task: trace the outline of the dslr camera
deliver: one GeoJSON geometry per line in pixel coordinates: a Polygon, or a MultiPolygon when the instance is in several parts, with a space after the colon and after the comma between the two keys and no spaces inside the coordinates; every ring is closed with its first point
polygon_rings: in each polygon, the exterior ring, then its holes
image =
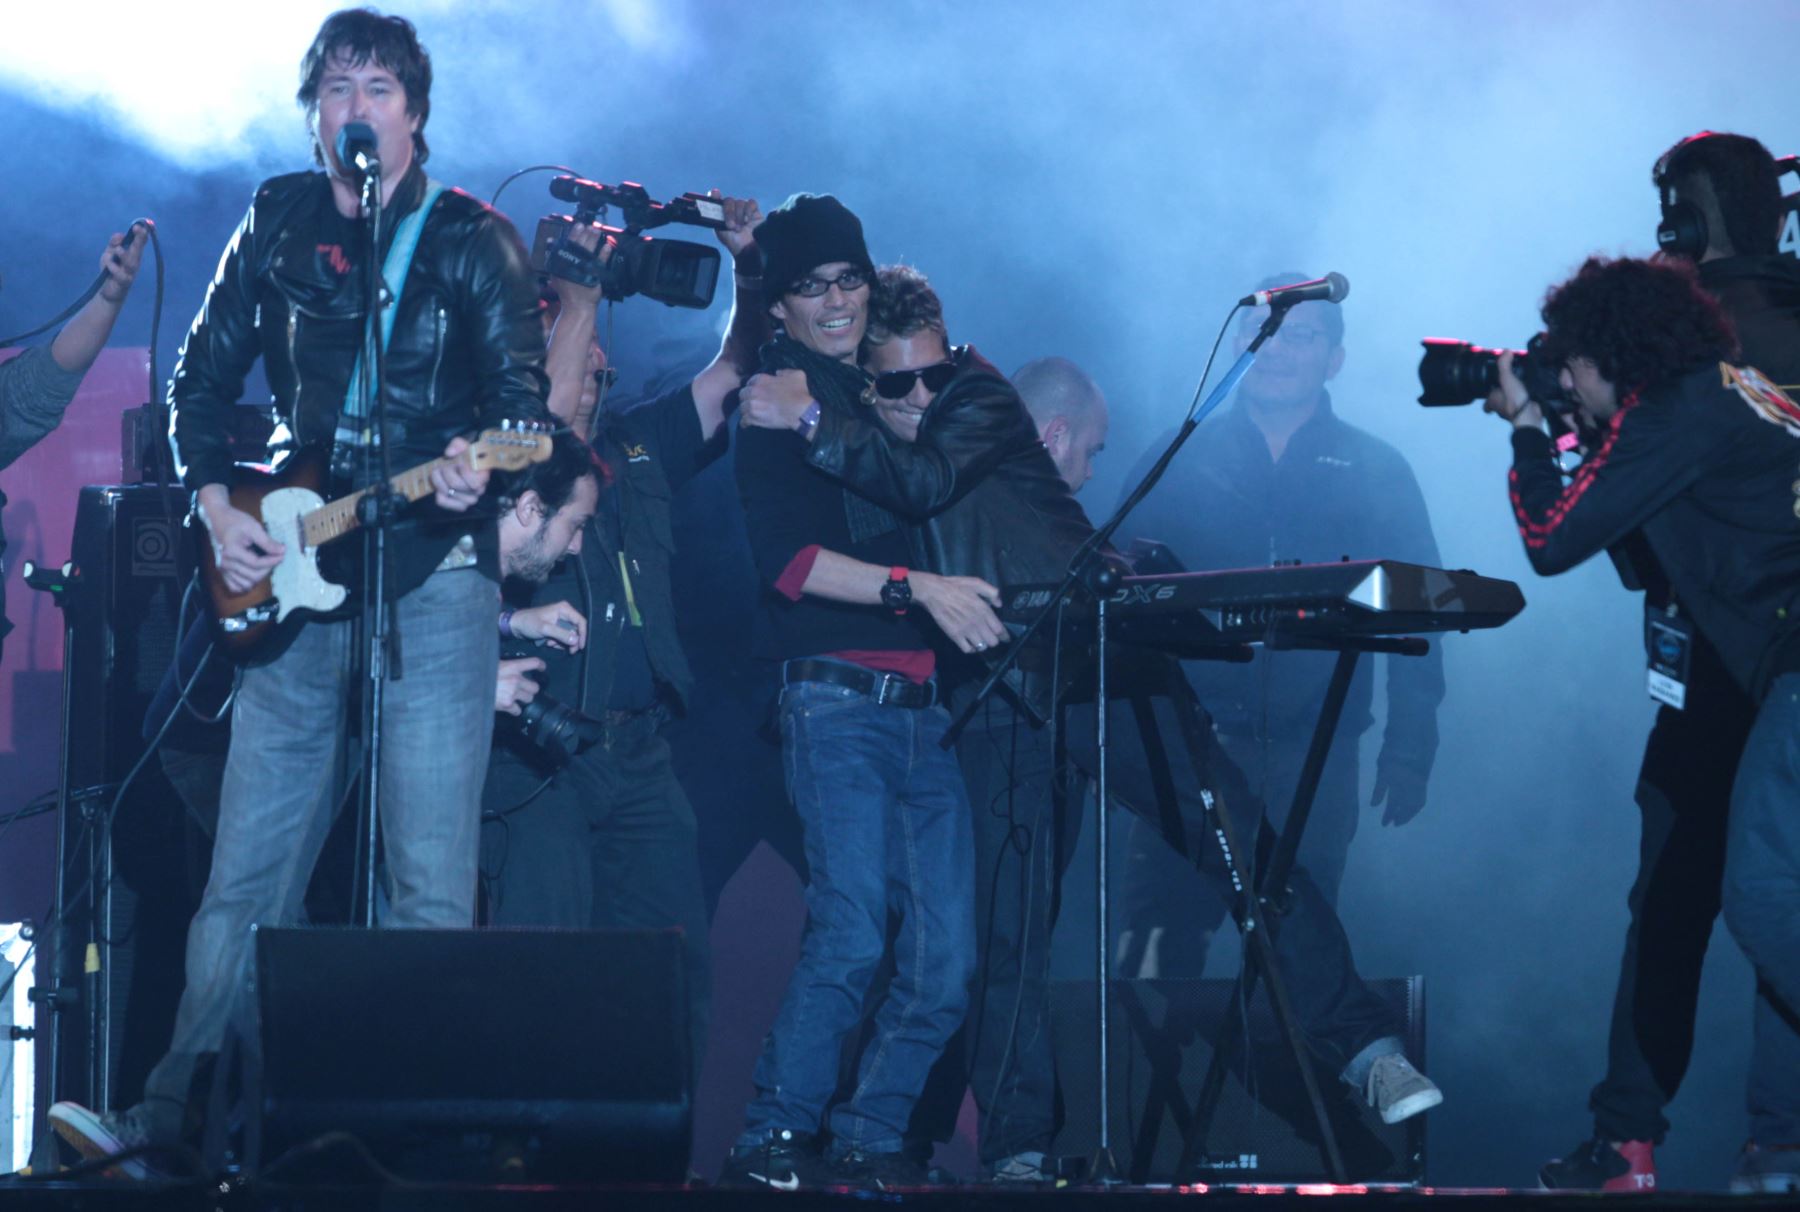
{"type": "MultiPolygon", "coordinates": [[[[1484,398],[1499,385],[1498,362],[1505,350],[1489,349],[1454,339],[1426,338],[1421,341],[1425,351],[1417,371],[1423,391],[1418,402],[1427,407],[1467,405],[1484,398]]],[[[1571,407],[1559,383],[1560,366],[1551,364],[1543,352],[1545,333],[1534,334],[1524,351],[1514,351],[1513,371],[1526,388],[1531,399],[1557,413],[1565,412],[1571,407]]]]}
{"type": "Polygon", "coordinates": [[[722,230],[726,224],[724,207],[716,200],[690,192],[668,203],[653,202],[643,186],[627,181],[615,187],[564,174],[553,179],[549,190],[555,198],[575,204],[574,214],[551,214],[538,222],[530,263],[541,273],[601,288],[607,298],[617,300],[640,294],[671,306],[705,309],[712,303],[721,261],[718,247],[671,239],[654,239],[641,233],[673,222],[722,230]],[[601,228],[616,244],[611,258],[603,263],[597,250],[591,252],[570,240],[572,230],[599,222],[609,207],[618,209],[625,225],[601,228]]]}
{"type": "Polygon", "coordinates": [[[558,770],[565,766],[578,754],[604,739],[603,722],[541,691],[531,701],[522,705],[518,716],[500,715],[495,723],[499,734],[510,738],[516,746],[549,770],[558,770]]]}

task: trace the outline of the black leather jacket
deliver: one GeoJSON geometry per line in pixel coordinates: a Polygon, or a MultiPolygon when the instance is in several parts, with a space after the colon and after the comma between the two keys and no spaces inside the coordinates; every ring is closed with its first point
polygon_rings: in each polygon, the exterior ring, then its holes
{"type": "MultiPolygon", "coordinates": [[[[337,213],[326,175],[310,171],[264,181],[226,250],[181,352],[170,390],[171,436],[179,471],[189,488],[230,481],[232,465],[224,424],[256,359],[261,356],[279,421],[269,449],[275,462],[296,447],[331,444],[361,338],[364,295],[361,256],[348,273],[340,250],[361,233],[337,213]]],[[[523,245],[507,219],[467,194],[451,189],[439,197],[423,228],[401,296],[385,361],[390,457],[395,472],[437,457],[451,438],[511,418],[545,419],[544,345],[536,290],[523,245]]],[[[397,188],[384,216],[384,247],[403,216],[418,207],[426,177],[416,166],[397,188]]],[[[408,513],[425,531],[449,533],[452,517],[423,501],[408,513]]]]}
{"type": "MultiPolygon", "coordinates": [[[[1012,383],[970,346],[953,352],[959,372],[939,393],[923,417],[917,442],[899,441],[876,420],[824,412],[807,461],[873,501],[916,523],[915,542],[922,566],[938,574],[977,576],[1000,588],[1061,579],[1076,549],[1095,530],[1041,443],[1035,426],[1012,383]]],[[[1048,707],[1048,680],[1008,679],[1032,713],[1041,718],[1048,707]]]]}

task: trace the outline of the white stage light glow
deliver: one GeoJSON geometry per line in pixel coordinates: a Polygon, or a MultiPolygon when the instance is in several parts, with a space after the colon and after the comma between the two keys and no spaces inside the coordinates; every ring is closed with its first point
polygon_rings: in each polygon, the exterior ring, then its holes
{"type": "MultiPolygon", "coordinates": [[[[302,117],[294,102],[300,57],[326,15],[348,5],[348,0],[293,0],[281,5],[220,0],[182,0],[171,6],[147,7],[135,0],[93,0],[76,9],[66,4],[20,5],[4,17],[6,36],[0,40],[0,86],[57,110],[95,113],[106,124],[186,167],[256,160],[258,147],[274,146],[285,160],[301,142],[302,117]]],[[[595,0],[551,10],[522,0],[476,5],[447,0],[410,0],[401,13],[418,24],[423,42],[434,55],[439,76],[467,67],[457,61],[467,35],[479,26],[483,42],[517,28],[522,43],[543,35],[548,20],[599,46],[613,40],[632,52],[666,51],[681,24],[648,0],[595,0]]]]}

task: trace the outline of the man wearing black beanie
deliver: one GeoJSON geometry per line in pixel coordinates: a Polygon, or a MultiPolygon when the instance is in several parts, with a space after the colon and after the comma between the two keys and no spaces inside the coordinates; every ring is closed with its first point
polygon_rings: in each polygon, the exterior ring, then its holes
{"type": "Polygon", "coordinates": [[[902,1154],[903,1135],[928,1072],[962,1021],[974,966],[973,849],[969,806],[956,758],[939,745],[950,721],[938,695],[932,624],[966,653],[1000,642],[997,589],[980,579],[909,572],[909,545],[899,520],[807,465],[808,439],[824,414],[867,414],[861,398],[868,380],[855,361],[865,330],[873,268],[857,217],[833,197],[801,194],[774,211],[754,232],[764,256],[764,296],[782,332],[762,350],[762,372],[745,383],[741,406],[748,412],[786,401],[800,421],[787,429],[745,428],[738,437],[736,467],[752,550],[764,587],[757,623],[757,655],[780,665],[780,721],[789,790],[802,824],[809,874],[801,955],[753,1076],[756,1092],[720,1183],[781,1188],[852,1183],[882,1188],[922,1184],[926,1176],[902,1154]],[[897,916],[892,982],[872,1012],[873,1025],[850,1096],[832,1107],[843,1043],[862,1023],[871,979],[888,952],[890,911],[897,916]]]}

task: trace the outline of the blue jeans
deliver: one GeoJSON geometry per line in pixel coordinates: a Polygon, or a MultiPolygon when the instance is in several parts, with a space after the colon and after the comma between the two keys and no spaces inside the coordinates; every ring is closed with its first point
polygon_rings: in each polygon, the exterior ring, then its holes
{"type": "Polygon", "coordinates": [[[1800,1144],[1800,672],[1778,677],[1761,706],[1740,762],[1733,790],[1726,852],[1723,909],[1727,925],[1756,970],[1757,984],[1753,1049],[1748,1097],[1753,1139],[1764,1145],[1800,1144]]]}
{"type": "Polygon", "coordinates": [[[775,1131],[820,1132],[837,1082],[842,1043],[863,1022],[866,991],[887,947],[890,913],[897,917],[894,978],[873,1017],[874,1033],[859,1058],[857,1081],[848,1099],[830,1109],[829,1124],[836,1151],[897,1152],[926,1075],[962,1021],[974,968],[973,861],[969,805],[955,756],[938,745],[950,718],[941,706],[914,709],[879,705],[858,691],[826,683],[798,682],[783,689],[780,711],[787,781],[801,821],[810,876],[805,893],[808,914],[800,956],[754,1074],[756,1094],[748,1109],[740,1146],[763,1144],[775,1131]]]}
{"type": "MultiPolygon", "coordinates": [[[[187,938],[186,979],[170,1050],[147,1078],[145,1103],[156,1137],[177,1137],[195,1068],[202,1056],[219,1050],[231,1021],[249,1008],[251,926],[299,923],[306,887],[344,788],[346,712],[361,662],[356,625],[349,620],[307,623],[286,651],[272,662],[244,670],[235,701],[211,875],[187,938]]],[[[385,686],[381,796],[387,907],[383,924],[405,927],[472,927],[478,864],[480,798],[491,738],[498,655],[498,586],[473,569],[438,572],[396,604],[404,675],[385,686]]]]}

